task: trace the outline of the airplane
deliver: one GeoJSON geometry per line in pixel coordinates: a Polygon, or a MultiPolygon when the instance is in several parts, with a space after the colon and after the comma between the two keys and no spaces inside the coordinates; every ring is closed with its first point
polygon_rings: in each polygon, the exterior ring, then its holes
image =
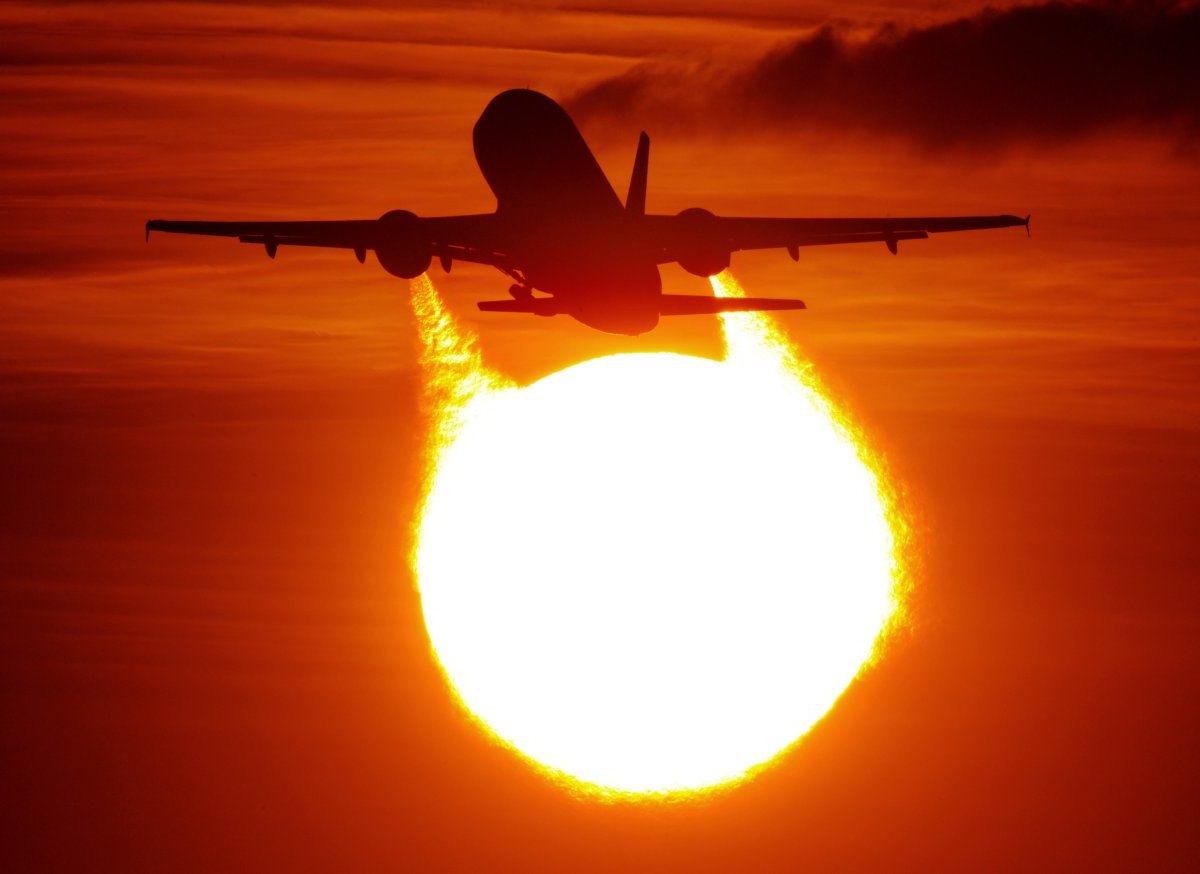
{"type": "Polygon", "coordinates": [[[570,116],[556,101],[531,89],[516,89],[502,92],[490,101],[473,129],[474,154],[497,203],[494,213],[425,217],[397,208],[376,219],[333,221],[194,221],[152,220],[146,223],[147,241],[152,231],[229,237],[263,246],[272,259],[281,245],[350,249],[361,264],[371,249],[385,272],[408,280],[424,274],[436,256],[447,273],[455,260],[493,266],[513,279],[509,299],[477,302],[480,311],[571,316],[586,325],[610,333],[636,335],[652,330],[663,316],[741,311],[805,309],[803,300],[767,298],[719,298],[708,295],[664,294],[658,265],[676,262],[688,273],[707,278],[729,268],[733,251],[781,248],[797,261],[801,247],[881,241],[895,255],[900,241],[923,239],[936,233],[1029,226],[1029,219],[1012,215],[896,218],[765,218],[720,216],[697,206],[671,216],[645,213],[650,138],[641,132],[627,195],[623,205],[570,116]]]}

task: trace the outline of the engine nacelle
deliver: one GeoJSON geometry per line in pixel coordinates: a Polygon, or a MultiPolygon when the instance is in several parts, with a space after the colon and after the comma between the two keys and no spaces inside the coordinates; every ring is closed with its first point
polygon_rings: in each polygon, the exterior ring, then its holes
{"type": "Polygon", "coordinates": [[[377,220],[377,242],[375,247],[376,255],[382,268],[390,274],[405,279],[412,279],[427,271],[432,261],[431,244],[424,234],[419,218],[414,213],[404,210],[394,210],[386,213],[377,220]]]}
{"type": "Polygon", "coordinates": [[[703,208],[688,208],[677,214],[687,242],[680,246],[677,261],[683,269],[694,275],[708,277],[719,273],[728,268],[731,261],[731,252],[726,244],[720,238],[713,213],[703,208]]]}

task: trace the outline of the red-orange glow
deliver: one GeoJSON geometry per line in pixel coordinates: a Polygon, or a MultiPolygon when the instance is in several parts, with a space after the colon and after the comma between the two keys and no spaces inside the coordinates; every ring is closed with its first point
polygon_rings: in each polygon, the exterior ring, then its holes
{"type": "MultiPolygon", "coordinates": [[[[1031,1],[522,0],[500,3],[8,2],[0,3],[0,692],[4,871],[403,871],[1190,870],[1196,868],[1200,518],[1200,223],[1196,123],[1149,123],[1196,92],[1192,59],[1162,95],[1099,89],[1079,72],[1103,63],[1134,86],[1145,71],[1059,43],[1040,30],[1051,64],[1004,53],[968,56],[981,82],[1012,99],[970,107],[985,121],[958,143],[935,141],[938,130],[964,134],[963,113],[940,125],[938,97],[970,95],[977,82],[926,54],[828,89],[810,81],[795,104],[765,95],[794,115],[785,126],[731,101],[725,78],[829,27],[893,58],[905,29],[947,23],[967,40],[985,32],[971,16],[1031,1]],[[418,398],[428,387],[408,286],[346,252],[283,250],[270,262],[259,245],[142,235],[146,219],[357,219],[402,207],[423,215],[488,212],[496,205],[472,156],[471,125],[500,90],[528,85],[561,100],[645,63],[709,116],[659,118],[652,102],[581,120],[580,128],[621,195],[641,129],[652,137],[647,211],[789,216],[1033,213],[1032,232],[942,236],[901,245],[897,258],[880,245],[733,253],[733,273],[755,295],[804,298],[810,309],[775,321],[878,450],[921,548],[919,583],[903,601],[913,628],[855,680],[795,749],[735,789],[680,806],[581,804],[463,718],[432,658],[411,569],[411,524],[425,496],[427,427],[418,398]],[[1077,135],[1064,127],[1091,106],[1111,114],[1077,135]],[[916,102],[920,111],[890,132],[886,115],[916,102]],[[882,83],[858,104],[820,101],[882,83]],[[1056,95],[1074,82],[1089,90],[1068,108],[1056,95]],[[939,88],[903,90],[924,70],[939,88]]],[[[483,316],[474,302],[502,296],[509,281],[496,271],[460,262],[433,281],[498,383],[525,386],[584,361],[616,354],[671,353],[721,360],[727,342],[717,318],[677,318],[636,339],[607,336],[570,321],[483,316]]],[[[1062,6],[1153,19],[1164,4],[1079,2],[1062,6]]],[[[666,293],[705,293],[704,280],[664,265],[666,293]]],[[[833,50],[794,71],[845,72],[845,57],[833,50]]],[[[1114,50],[1156,48],[1136,34],[1115,35],[1114,50]]]]}

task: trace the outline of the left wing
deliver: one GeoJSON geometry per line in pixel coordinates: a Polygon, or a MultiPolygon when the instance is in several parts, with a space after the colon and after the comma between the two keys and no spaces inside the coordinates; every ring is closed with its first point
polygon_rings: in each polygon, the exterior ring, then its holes
{"type": "Polygon", "coordinates": [[[894,255],[900,240],[923,239],[934,233],[1017,227],[1029,228],[1029,216],[1022,218],[1013,215],[879,218],[761,218],[717,216],[702,210],[689,210],[677,216],[653,215],[644,217],[651,242],[659,251],[660,264],[678,260],[680,255],[699,246],[730,252],[748,249],[784,248],[796,259],[799,247],[850,243],[883,242],[894,255]]]}
{"type": "Polygon", "coordinates": [[[378,219],[327,221],[175,221],[155,219],[146,223],[147,239],[152,231],[237,238],[240,242],[263,245],[272,259],[280,245],[347,249],[353,251],[360,262],[364,260],[366,251],[418,241],[424,246],[428,245],[434,257],[506,267],[508,262],[504,237],[492,214],[434,217],[424,218],[405,212],[399,219],[388,220],[397,213],[390,213],[378,219]]]}

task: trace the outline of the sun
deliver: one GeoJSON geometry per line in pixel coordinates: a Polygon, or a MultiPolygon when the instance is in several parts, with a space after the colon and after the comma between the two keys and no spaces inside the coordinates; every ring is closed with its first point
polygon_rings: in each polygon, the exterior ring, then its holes
{"type": "MultiPolygon", "coordinates": [[[[751,313],[724,317],[729,354],[720,361],[666,353],[617,355],[587,361],[520,388],[483,368],[473,343],[449,320],[427,278],[415,296],[437,416],[426,497],[418,519],[414,563],[429,638],[447,678],[463,705],[487,730],[553,776],[586,791],[621,795],[664,794],[702,790],[739,780],[789,746],[819,720],[874,653],[877,641],[897,615],[900,574],[898,517],[860,440],[824,398],[770,322],[751,313]]],[[[726,276],[718,293],[738,292],[726,276]]]]}

